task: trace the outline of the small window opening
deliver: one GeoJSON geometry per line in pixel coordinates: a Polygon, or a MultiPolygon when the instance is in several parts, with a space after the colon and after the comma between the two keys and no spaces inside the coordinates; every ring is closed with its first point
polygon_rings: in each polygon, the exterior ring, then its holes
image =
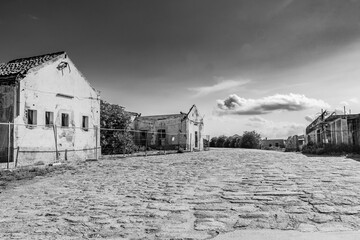
{"type": "Polygon", "coordinates": [[[64,127],[69,127],[69,114],[65,113],[62,113],[61,116],[61,126],[64,127]]]}
{"type": "Polygon", "coordinates": [[[54,122],[53,121],[53,114],[54,116],[53,112],[50,112],[46,111],[45,114],[45,125],[48,126],[52,126],[54,122]]]}
{"type": "Polygon", "coordinates": [[[89,122],[89,117],[87,116],[82,116],[82,128],[87,131],[88,130],[89,122]]]}
{"type": "Polygon", "coordinates": [[[31,125],[36,125],[37,123],[37,110],[30,110],[29,108],[27,115],[27,123],[31,125]]]}
{"type": "Polygon", "coordinates": [[[158,132],[159,138],[166,138],[166,133],[165,129],[159,129],[158,132]]]}

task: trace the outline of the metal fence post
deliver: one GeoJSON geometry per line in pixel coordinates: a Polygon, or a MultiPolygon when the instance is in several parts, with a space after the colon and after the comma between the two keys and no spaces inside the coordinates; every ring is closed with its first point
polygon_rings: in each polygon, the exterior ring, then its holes
{"type": "Polygon", "coordinates": [[[190,133],[190,137],[189,141],[190,139],[190,144],[189,149],[191,153],[192,150],[191,140],[192,138],[192,133],[190,133]]]}
{"type": "Polygon", "coordinates": [[[147,156],[147,142],[148,134],[146,131],[145,144],[145,156],[147,156]]]}
{"type": "Polygon", "coordinates": [[[19,145],[17,148],[16,156],[15,165],[15,169],[17,167],[18,159],[19,149],[19,145]]]}
{"type": "Polygon", "coordinates": [[[9,121],[8,126],[8,149],[7,164],[7,169],[9,169],[10,157],[11,150],[10,152],[11,144],[11,126],[9,121]]]}
{"type": "Polygon", "coordinates": [[[126,146],[126,141],[127,141],[125,137],[125,130],[123,130],[123,155],[125,158],[126,146]]]}
{"type": "Polygon", "coordinates": [[[178,133],[178,151],[180,151],[180,130],[178,133]]]}
{"type": "Polygon", "coordinates": [[[58,154],[57,139],[57,133],[56,124],[53,124],[53,130],[54,134],[55,146],[56,156],[56,160],[57,162],[59,158],[58,154]]]}
{"type": "Polygon", "coordinates": [[[98,160],[98,126],[95,126],[94,128],[96,132],[95,137],[96,135],[96,139],[94,140],[96,140],[95,147],[95,156],[96,154],[95,159],[98,160]]]}

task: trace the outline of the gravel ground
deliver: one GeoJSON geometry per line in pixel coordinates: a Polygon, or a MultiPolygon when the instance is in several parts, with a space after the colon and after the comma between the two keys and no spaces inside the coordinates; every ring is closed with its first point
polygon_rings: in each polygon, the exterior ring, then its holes
{"type": "Polygon", "coordinates": [[[238,149],[214,149],[206,152],[127,158],[94,162],[79,162],[71,163],[72,167],[60,174],[54,174],[36,177],[32,179],[13,182],[0,194],[0,239],[122,239],[208,239],[224,233],[242,229],[268,229],[293,230],[306,232],[341,231],[360,230],[360,162],[342,157],[309,157],[295,153],[238,149]]]}

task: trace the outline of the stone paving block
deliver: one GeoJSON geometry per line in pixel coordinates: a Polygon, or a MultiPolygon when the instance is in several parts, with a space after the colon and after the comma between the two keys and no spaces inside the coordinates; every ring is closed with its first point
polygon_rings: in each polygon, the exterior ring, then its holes
{"type": "Polygon", "coordinates": [[[192,208],[195,210],[199,210],[214,211],[225,211],[229,209],[230,208],[225,205],[216,204],[205,204],[201,205],[196,205],[192,208]]]}
{"type": "Polygon", "coordinates": [[[194,224],[194,229],[198,231],[203,231],[208,230],[213,231],[211,230],[221,231],[225,232],[228,228],[226,224],[222,222],[218,221],[215,220],[210,218],[205,218],[207,219],[196,219],[195,223],[194,224]]]}
{"type": "Polygon", "coordinates": [[[335,207],[323,204],[321,205],[316,205],[314,206],[315,210],[316,210],[321,213],[333,213],[337,212],[336,208],[335,207]]]}
{"type": "Polygon", "coordinates": [[[259,208],[254,204],[247,204],[243,205],[239,205],[237,206],[235,205],[231,207],[231,210],[233,210],[240,213],[253,212],[259,211],[259,208]]]}
{"type": "Polygon", "coordinates": [[[252,221],[251,219],[241,218],[239,218],[236,223],[235,223],[233,227],[236,228],[244,228],[249,226],[252,221]]]}
{"type": "Polygon", "coordinates": [[[341,221],[345,223],[348,223],[355,227],[360,225],[360,216],[348,215],[341,215],[340,218],[341,221]]]}
{"type": "Polygon", "coordinates": [[[351,225],[347,223],[342,223],[335,222],[331,223],[327,223],[321,224],[316,225],[316,226],[319,231],[328,232],[345,231],[351,231],[355,229],[351,226],[351,225]]]}
{"type": "Polygon", "coordinates": [[[334,220],[334,217],[330,215],[322,214],[315,214],[311,216],[310,215],[309,219],[316,223],[324,223],[329,222],[334,220]]]}
{"type": "Polygon", "coordinates": [[[261,201],[273,201],[273,198],[265,196],[255,196],[251,198],[254,200],[261,201]]]}
{"type": "Polygon", "coordinates": [[[311,207],[309,206],[286,206],[285,209],[284,209],[286,213],[296,213],[300,214],[303,213],[307,213],[311,211],[311,207]]]}
{"type": "Polygon", "coordinates": [[[271,191],[269,192],[260,192],[253,194],[256,196],[297,196],[305,194],[303,192],[289,191],[271,191]]]}
{"type": "Polygon", "coordinates": [[[352,215],[359,214],[360,212],[360,206],[336,206],[335,208],[337,213],[342,214],[352,215]]]}
{"type": "Polygon", "coordinates": [[[244,218],[268,218],[271,214],[267,212],[248,212],[246,213],[239,213],[239,217],[244,218]]]}
{"type": "Polygon", "coordinates": [[[314,232],[318,231],[317,227],[315,225],[306,223],[302,223],[298,226],[297,230],[303,232],[314,232]]]}

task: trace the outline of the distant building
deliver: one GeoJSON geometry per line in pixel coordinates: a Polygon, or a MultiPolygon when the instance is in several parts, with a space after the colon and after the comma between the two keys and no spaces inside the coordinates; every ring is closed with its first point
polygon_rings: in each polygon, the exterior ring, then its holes
{"type": "Polygon", "coordinates": [[[326,110],[306,128],[306,143],[312,142],[318,144],[326,143],[339,144],[343,143],[353,145],[360,145],[360,114],[347,114],[339,115],[335,113],[329,114],[326,110]]]}
{"type": "Polygon", "coordinates": [[[203,132],[204,126],[203,117],[201,117],[197,108],[194,104],[187,113],[180,112],[179,114],[156,115],[150,116],[140,116],[136,117],[132,124],[133,124],[135,144],[139,146],[156,149],[176,149],[180,148],[188,150],[203,150],[204,145],[203,140],[204,137],[203,132]]]}
{"type": "Polygon", "coordinates": [[[303,147],[305,142],[304,139],[304,135],[299,135],[301,136],[295,135],[288,137],[288,138],[285,143],[285,147],[286,151],[300,151],[303,147]]]}
{"type": "Polygon", "coordinates": [[[261,140],[261,141],[260,145],[261,149],[270,148],[285,148],[285,140],[283,139],[267,139],[268,138],[261,140]]]}
{"type": "Polygon", "coordinates": [[[65,151],[72,158],[95,158],[96,148],[100,146],[99,134],[100,114],[100,99],[99,92],[95,90],[78,70],[65,52],[57,52],[39,56],[17,59],[0,65],[0,162],[14,162],[15,156],[19,154],[19,165],[31,164],[35,161],[51,162],[57,159],[64,159],[66,156],[65,151]],[[8,122],[12,123],[9,131],[8,122]]]}

